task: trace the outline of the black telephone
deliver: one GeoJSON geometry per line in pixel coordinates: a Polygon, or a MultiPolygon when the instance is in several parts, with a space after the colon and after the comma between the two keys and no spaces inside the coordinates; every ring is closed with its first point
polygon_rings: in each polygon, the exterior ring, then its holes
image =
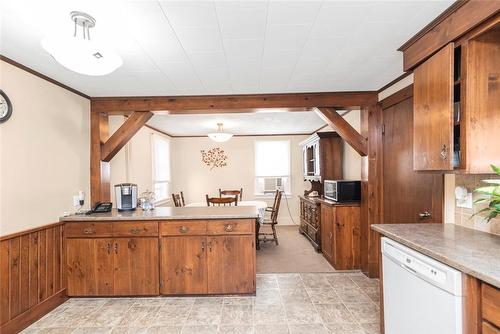
{"type": "Polygon", "coordinates": [[[94,207],[94,208],[86,213],[88,215],[95,213],[101,213],[110,212],[112,208],[112,203],[110,202],[98,202],[94,207]]]}

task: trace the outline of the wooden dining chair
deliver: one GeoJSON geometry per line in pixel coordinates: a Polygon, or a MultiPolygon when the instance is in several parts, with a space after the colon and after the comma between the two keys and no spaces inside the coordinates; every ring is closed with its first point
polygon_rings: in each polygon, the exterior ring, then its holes
{"type": "Polygon", "coordinates": [[[183,207],[185,206],[185,202],[182,190],[180,193],[181,194],[172,194],[172,197],[174,204],[175,207],[183,207]]]}
{"type": "Polygon", "coordinates": [[[273,206],[266,208],[266,212],[270,213],[269,217],[264,218],[263,223],[262,221],[262,226],[259,230],[259,241],[265,242],[268,241],[274,241],[279,246],[278,238],[276,230],[276,226],[278,223],[278,219],[277,221],[279,211],[282,194],[282,191],[276,189],[273,206]],[[262,229],[267,226],[271,227],[271,232],[266,232],[262,229]],[[267,237],[272,236],[272,239],[267,237]],[[264,238],[260,238],[261,235],[264,238]]]}
{"type": "Polygon", "coordinates": [[[210,198],[207,194],[206,197],[207,206],[231,206],[234,202],[234,206],[237,206],[238,200],[238,196],[236,195],[233,197],[214,197],[210,198]]]}
{"type": "Polygon", "coordinates": [[[243,190],[241,187],[240,190],[221,190],[219,187],[219,197],[226,196],[239,196],[239,201],[242,201],[242,194],[243,190]]]}

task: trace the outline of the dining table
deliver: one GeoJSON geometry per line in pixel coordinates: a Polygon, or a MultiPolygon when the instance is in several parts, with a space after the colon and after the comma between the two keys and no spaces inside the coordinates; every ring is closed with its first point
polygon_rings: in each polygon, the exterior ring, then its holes
{"type": "MultiPolygon", "coordinates": [[[[256,250],[260,249],[258,234],[259,234],[260,226],[264,220],[266,210],[268,206],[265,201],[257,200],[248,200],[244,201],[238,201],[236,206],[253,206],[257,208],[258,212],[258,218],[256,221],[256,250]]],[[[208,202],[194,202],[184,205],[187,207],[206,207],[208,202]]]]}

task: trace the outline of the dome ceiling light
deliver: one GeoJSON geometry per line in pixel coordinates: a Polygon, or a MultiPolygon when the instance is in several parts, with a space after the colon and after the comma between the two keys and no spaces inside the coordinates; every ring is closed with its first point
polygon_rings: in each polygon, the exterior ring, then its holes
{"type": "Polygon", "coordinates": [[[223,132],[223,123],[217,123],[218,129],[218,131],[214,133],[209,133],[208,136],[210,139],[216,142],[225,142],[232,138],[233,134],[223,132]]]}
{"type": "Polygon", "coordinates": [[[74,32],[72,36],[66,34],[50,35],[43,38],[41,42],[43,47],[55,60],[68,69],[81,74],[93,76],[99,76],[108,74],[114,71],[123,64],[122,58],[112,49],[102,44],[90,39],[90,29],[95,26],[96,20],[88,14],[77,11],[72,11],[69,16],[74,23],[74,32]]]}

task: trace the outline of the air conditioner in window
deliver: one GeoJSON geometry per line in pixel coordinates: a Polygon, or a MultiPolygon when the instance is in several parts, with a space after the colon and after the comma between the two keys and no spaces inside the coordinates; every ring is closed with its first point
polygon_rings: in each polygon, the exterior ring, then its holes
{"type": "Polygon", "coordinates": [[[266,177],[268,178],[264,178],[264,193],[272,193],[276,191],[277,190],[283,190],[283,178],[281,177],[266,177]]]}

